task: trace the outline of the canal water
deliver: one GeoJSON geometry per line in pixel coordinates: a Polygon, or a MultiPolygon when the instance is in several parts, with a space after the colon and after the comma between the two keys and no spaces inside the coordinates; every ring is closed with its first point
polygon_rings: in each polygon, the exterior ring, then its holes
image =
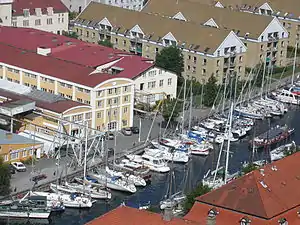
{"type": "MultiPolygon", "coordinates": [[[[96,202],[91,209],[87,210],[66,209],[66,210],[63,214],[51,216],[49,224],[56,225],[81,225],[117,207],[124,202],[128,205],[145,205],[150,201],[151,205],[158,206],[159,203],[167,193],[169,177],[169,174],[153,174],[152,179],[152,183],[144,188],[139,189],[133,196],[118,192],[113,192],[113,199],[107,202],[103,201],[96,202]]],[[[174,167],[176,190],[179,191],[184,189],[189,191],[199,183],[208,170],[215,167],[218,154],[218,150],[217,150],[207,157],[201,157],[193,156],[191,161],[186,165],[175,164],[174,167]]],[[[295,127],[295,132],[292,138],[297,144],[300,144],[300,133],[296,130],[300,129],[300,113],[297,108],[293,108],[282,117],[277,117],[256,122],[254,131],[256,135],[260,134],[268,130],[269,126],[283,125],[286,124],[291,127],[295,127]]],[[[240,169],[243,162],[249,161],[251,153],[249,149],[249,141],[253,138],[253,134],[250,134],[238,142],[232,143],[230,148],[229,171],[230,173],[234,173],[240,169]]],[[[268,154],[263,151],[254,155],[255,160],[264,159],[269,158],[268,154]]],[[[22,223],[26,225],[31,223],[22,223]]],[[[9,223],[0,223],[1,224],[7,224],[9,223]]],[[[9,224],[14,224],[11,221],[9,224]]]]}

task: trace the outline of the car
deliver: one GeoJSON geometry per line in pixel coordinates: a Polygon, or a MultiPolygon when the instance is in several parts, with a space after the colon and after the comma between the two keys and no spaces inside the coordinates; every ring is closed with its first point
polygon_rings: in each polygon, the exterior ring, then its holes
{"type": "Polygon", "coordinates": [[[15,174],[16,172],[15,168],[10,164],[9,166],[10,174],[15,174]]]}
{"type": "Polygon", "coordinates": [[[132,135],[132,131],[131,128],[127,127],[129,128],[122,128],[121,133],[126,136],[131,136],[132,135]]]}
{"type": "Polygon", "coordinates": [[[106,139],[109,140],[114,140],[114,134],[111,132],[106,132],[106,139]]]}
{"type": "Polygon", "coordinates": [[[135,126],[130,128],[132,129],[131,130],[133,134],[139,134],[139,128],[135,126]]]}
{"type": "Polygon", "coordinates": [[[26,169],[25,165],[21,162],[12,162],[11,165],[13,166],[16,171],[21,172],[25,172],[26,170],[26,169]]]}

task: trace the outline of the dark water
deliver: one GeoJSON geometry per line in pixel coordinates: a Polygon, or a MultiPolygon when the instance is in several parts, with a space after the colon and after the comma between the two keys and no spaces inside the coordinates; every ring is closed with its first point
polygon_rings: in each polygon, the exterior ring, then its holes
{"type": "MultiPolygon", "coordinates": [[[[81,225],[117,207],[123,202],[127,203],[129,205],[144,205],[150,201],[152,205],[157,206],[167,192],[169,176],[168,174],[153,174],[152,179],[152,183],[146,187],[138,190],[134,195],[128,195],[118,192],[113,192],[113,199],[108,202],[100,201],[96,202],[91,209],[87,210],[66,209],[64,213],[60,215],[52,215],[49,224],[56,225],[81,225]]],[[[201,180],[204,174],[211,168],[215,166],[218,155],[218,151],[214,151],[209,157],[192,157],[192,160],[186,165],[174,164],[176,190],[178,191],[183,189],[190,190],[196,186],[201,180]],[[186,178],[183,174],[188,174],[187,180],[186,178]]],[[[296,131],[300,128],[300,114],[296,108],[294,108],[281,118],[277,117],[270,119],[256,122],[255,131],[256,136],[268,130],[269,125],[273,126],[287,124],[287,125],[295,128],[295,133],[292,138],[299,146],[300,142],[300,133],[296,131]]],[[[233,173],[240,169],[242,162],[249,161],[250,157],[250,153],[248,145],[250,139],[254,136],[251,133],[240,141],[232,144],[230,149],[231,153],[229,171],[233,173]]],[[[256,160],[260,159],[264,159],[268,157],[268,155],[265,151],[257,152],[254,157],[256,160]]],[[[45,224],[43,223],[23,223],[16,223],[18,224],[45,224]]],[[[0,223],[1,224],[8,224],[7,221],[0,223]]],[[[9,222],[9,224],[16,224],[12,222],[9,222]]]]}

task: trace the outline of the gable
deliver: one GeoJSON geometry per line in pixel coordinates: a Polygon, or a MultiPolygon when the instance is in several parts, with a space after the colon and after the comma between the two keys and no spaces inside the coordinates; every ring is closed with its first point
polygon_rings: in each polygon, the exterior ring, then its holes
{"type": "Polygon", "coordinates": [[[274,17],[272,21],[270,23],[262,33],[259,37],[259,41],[268,41],[268,34],[271,33],[278,32],[279,37],[281,38],[283,33],[284,36],[283,37],[286,38],[288,37],[288,33],[287,31],[276,17],[274,17]],[[262,39],[263,36],[263,40],[262,39]]]}
{"type": "Polygon", "coordinates": [[[224,6],[218,1],[215,5],[215,7],[224,8],[224,6]]]}
{"type": "Polygon", "coordinates": [[[139,33],[144,35],[144,33],[138,24],[137,24],[129,31],[139,33]]]}
{"type": "Polygon", "coordinates": [[[228,35],[216,50],[214,53],[214,56],[217,57],[218,55],[222,57],[223,56],[225,56],[224,49],[226,48],[230,48],[234,46],[236,47],[236,52],[238,53],[242,52],[246,52],[247,49],[245,45],[244,44],[232,30],[228,35]]]}
{"type": "Polygon", "coordinates": [[[216,22],[215,22],[213,18],[210,18],[210,19],[203,24],[203,25],[207,26],[216,27],[214,28],[219,28],[219,27],[216,22]]]}
{"type": "Polygon", "coordinates": [[[176,39],[170,31],[169,33],[165,35],[162,39],[166,39],[171,41],[175,41],[177,44],[177,40],[176,39]]]}
{"type": "Polygon", "coordinates": [[[102,19],[98,24],[102,24],[103,25],[112,27],[112,26],[108,19],[106,17],[102,19]]]}
{"type": "Polygon", "coordinates": [[[188,21],[187,20],[183,15],[181,12],[179,12],[171,18],[184,21],[188,21]]]}
{"type": "Polygon", "coordinates": [[[273,10],[267,2],[265,3],[259,7],[259,9],[270,10],[273,12],[273,10]]]}

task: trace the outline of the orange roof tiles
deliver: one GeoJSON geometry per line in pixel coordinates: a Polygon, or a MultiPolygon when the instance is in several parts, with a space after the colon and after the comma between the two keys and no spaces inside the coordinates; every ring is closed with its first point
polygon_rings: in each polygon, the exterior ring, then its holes
{"type": "Polygon", "coordinates": [[[162,215],[155,213],[149,211],[132,208],[125,206],[119,206],[119,207],[97,218],[86,224],[87,225],[200,225],[197,223],[192,221],[188,221],[183,219],[178,218],[174,218],[170,221],[164,221],[162,217],[162,215]]]}

